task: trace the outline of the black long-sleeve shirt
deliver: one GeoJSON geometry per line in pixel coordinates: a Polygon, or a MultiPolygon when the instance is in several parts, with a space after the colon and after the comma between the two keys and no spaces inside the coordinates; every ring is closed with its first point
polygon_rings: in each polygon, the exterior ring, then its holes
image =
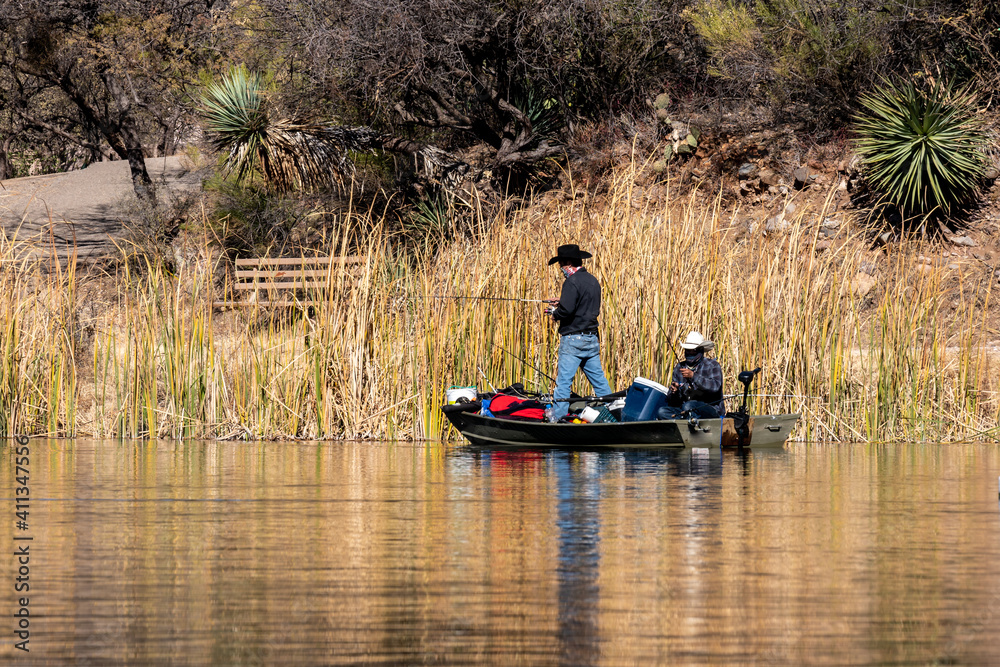
{"type": "Polygon", "coordinates": [[[596,333],[598,328],[598,318],[601,302],[601,288],[597,279],[583,267],[565,279],[558,304],[553,313],[553,317],[560,322],[559,335],[567,335],[583,333],[596,333]]]}

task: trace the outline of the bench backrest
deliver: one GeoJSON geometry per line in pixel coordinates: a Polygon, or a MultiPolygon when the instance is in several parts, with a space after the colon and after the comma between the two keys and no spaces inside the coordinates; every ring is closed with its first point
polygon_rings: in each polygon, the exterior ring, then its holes
{"type": "Polygon", "coordinates": [[[244,302],[221,302],[216,305],[292,305],[297,302],[292,300],[288,291],[306,291],[305,296],[297,301],[307,303],[313,301],[319,292],[335,285],[339,277],[352,275],[365,260],[359,256],[331,256],[308,258],[258,258],[236,259],[235,264],[235,283],[230,286],[240,292],[254,291],[254,300],[244,302]],[[285,300],[275,301],[279,292],[285,300]]]}

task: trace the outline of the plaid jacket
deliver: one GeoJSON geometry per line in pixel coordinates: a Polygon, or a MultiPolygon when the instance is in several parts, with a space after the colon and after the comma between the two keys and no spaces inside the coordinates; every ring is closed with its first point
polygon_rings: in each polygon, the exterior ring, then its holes
{"type": "MultiPolygon", "coordinates": [[[[697,366],[693,367],[694,375],[690,380],[685,380],[681,374],[681,370],[689,366],[688,362],[684,360],[680,361],[674,368],[671,380],[680,385],[680,396],[682,400],[696,400],[724,409],[724,404],[722,388],[723,382],[723,376],[721,366],[717,360],[705,357],[697,366]]],[[[671,390],[671,396],[676,393],[671,390]]]]}

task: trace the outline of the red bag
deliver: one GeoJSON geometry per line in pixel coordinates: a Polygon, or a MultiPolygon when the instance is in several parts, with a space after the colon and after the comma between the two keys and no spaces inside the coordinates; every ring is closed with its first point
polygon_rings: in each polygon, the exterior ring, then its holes
{"type": "Polygon", "coordinates": [[[533,399],[525,399],[499,394],[491,398],[489,410],[496,417],[535,421],[543,421],[545,417],[545,404],[533,399]]]}

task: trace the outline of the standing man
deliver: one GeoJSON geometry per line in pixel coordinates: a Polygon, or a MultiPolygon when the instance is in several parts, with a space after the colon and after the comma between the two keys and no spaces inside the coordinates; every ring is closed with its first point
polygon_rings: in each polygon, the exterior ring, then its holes
{"type": "Polygon", "coordinates": [[[556,256],[549,260],[548,265],[558,262],[565,279],[559,299],[547,301],[553,305],[545,310],[559,325],[560,341],[556,384],[553,395],[554,403],[551,421],[557,421],[568,412],[570,389],[577,370],[581,367],[597,396],[604,396],[612,393],[603,371],[600,359],[600,345],[598,335],[598,318],[601,301],[601,288],[598,280],[582,266],[582,260],[593,257],[590,253],[580,250],[576,244],[559,245],[556,256]]]}
{"type": "Polygon", "coordinates": [[[657,415],[658,419],[677,419],[689,416],[700,418],[712,418],[722,416],[725,412],[722,388],[723,379],[721,366],[717,360],[705,356],[706,352],[714,349],[714,344],[697,331],[691,331],[681,346],[684,351],[684,358],[674,368],[666,406],[660,408],[657,415]]]}

